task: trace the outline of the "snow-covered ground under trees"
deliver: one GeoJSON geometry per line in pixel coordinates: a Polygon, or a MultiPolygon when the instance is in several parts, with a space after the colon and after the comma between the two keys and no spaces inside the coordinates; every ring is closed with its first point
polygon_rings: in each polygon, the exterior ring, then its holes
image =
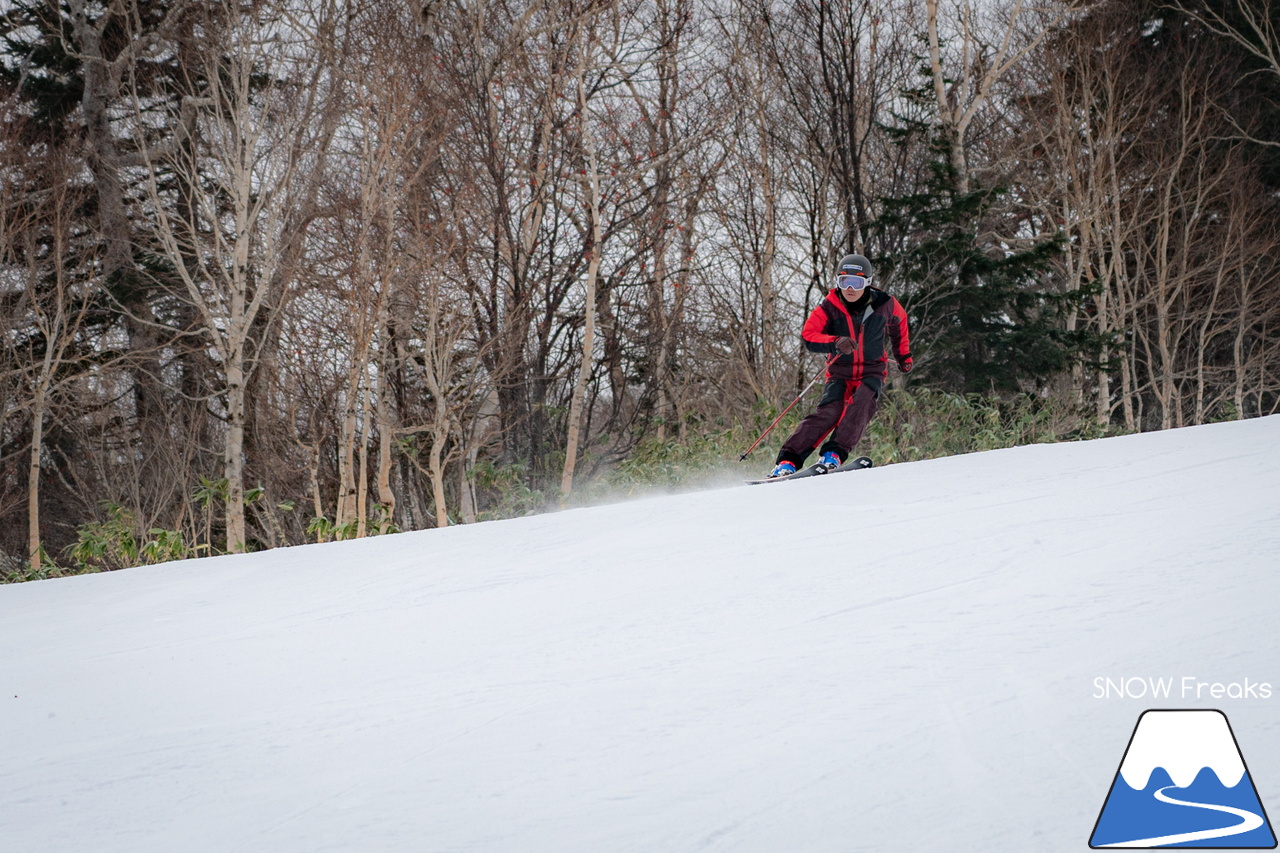
{"type": "Polygon", "coordinates": [[[29,852],[531,851],[600,853],[702,851],[1084,851],[1139,714],[1147,708],[1218,708],[1225,711],[1269,816],[1280,816],[1280,416],[1084,443],[1024,447],[765,486],[727,488],[463,527],[0,587],[0,851],[29,852]],[[1137,693],[1140,679],[1171,678],[1170,697],[1116,697],[1116,684],[1137,693]],[[1246,684],[1269,683],[1270,698],[1235,696],[1246,684]]]}

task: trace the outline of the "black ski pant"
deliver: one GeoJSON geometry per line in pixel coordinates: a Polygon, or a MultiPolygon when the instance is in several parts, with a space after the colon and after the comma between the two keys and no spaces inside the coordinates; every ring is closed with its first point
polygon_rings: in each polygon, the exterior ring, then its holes
{"type": "Polygon", "coordinates": [[[816,410],[804,419],[782,446],[776,461],[790,461],[800,469],[813,449],[819,449],[821,454],[834,450],[843,462],[860,439],[877,411],[879,390],[872,382],[837,379],[829,380],[816,410]],[[850,394],[849,385],[855,386],[850,394]],[[829,432],[831,436],[823,443],[829,432]]]}

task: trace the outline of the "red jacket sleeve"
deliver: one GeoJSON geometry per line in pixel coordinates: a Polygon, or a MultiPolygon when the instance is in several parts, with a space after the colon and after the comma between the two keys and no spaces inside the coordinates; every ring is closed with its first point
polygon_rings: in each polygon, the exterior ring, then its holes
{"type": "Polygon", "coordinates": [[[813,310],[807,319],[802,330],[802,338],[807,349],[812,352],[825,353],[832,353],[836,351],[834,343],[838,337],[824,332],[828,320],[827,315],[820,302],[813,310]]]}
{"type": "Polygon", "coordinates": [[[895,359],[900,363],[911,360],[910,340],[907,314],[896,298],[891,297],[892,303],[892,316],[887,325],[887,330],[893,346],[895,359]]]}

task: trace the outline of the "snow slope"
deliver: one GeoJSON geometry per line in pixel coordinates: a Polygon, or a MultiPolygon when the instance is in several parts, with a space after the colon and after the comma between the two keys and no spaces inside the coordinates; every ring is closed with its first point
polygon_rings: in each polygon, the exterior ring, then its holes
{"type": "Polygon", "coordinates": [[[1025,447],[760,487],[744,486],[443,530],[0,587],[0,851],[57,851],[557,851],[1083,851],[1139,714],[1148,707],[1220,707],[1228,716],[1264,805],[1280,815],[1280,417],[1084,443],[1025,447]],[[1095,698],[1101,677],[1270,682],[1273,698],[1095,698]]]}

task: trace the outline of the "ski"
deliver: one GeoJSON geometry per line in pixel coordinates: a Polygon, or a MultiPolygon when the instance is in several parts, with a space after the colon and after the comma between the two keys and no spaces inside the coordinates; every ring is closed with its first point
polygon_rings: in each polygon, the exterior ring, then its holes
{"type": "Polygon", "coordinates": [[[787,481],[802,478],[869,468],[874,465],[870,457],[862,456],[848,461],[833,469],[827,469],[819,463],[805,468],[787,476],[749,480],[745,482],[752,485],[787,481]]]}

